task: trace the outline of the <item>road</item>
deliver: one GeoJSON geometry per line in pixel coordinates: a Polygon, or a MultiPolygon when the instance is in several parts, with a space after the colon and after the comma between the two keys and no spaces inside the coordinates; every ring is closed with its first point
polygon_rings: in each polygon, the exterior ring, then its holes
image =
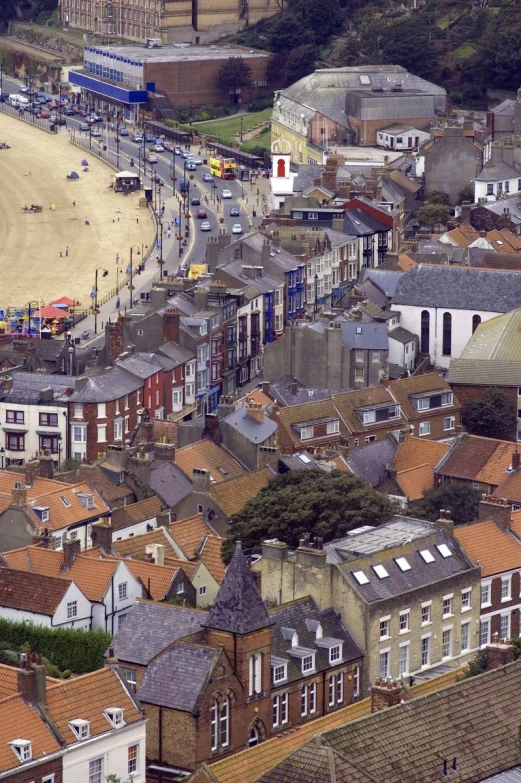
{"type": "MultiPolygon", "coordinates": [[[[224,228],[231,234],[233,225],[240,224],[244,234],[250,229],[250,219],[243,201],[244,188],[239,181],[224,181],[215,177],[215,185],[203,182],[203,175],[209,173],[208,166],[200,165],[195,172],[187,172],[195,177],[190,183],[190,202],[195,196],[201,199],[201,208],[207,212],[207,220],[210,224],[212,230],[202,232],[200,226],[203,221],[196,218],[198,206],[191,206],[190,211],[193,217],[193,221],[190,231],[189,252],[181,258],[182,264],[186,265],[188,260],[193,263],[204,263],[205,257],[206,243],[209,237],[215,237],[219,232],[219,227],[224,228]],[[233,198],[223,200],[222,195],[223,188],[231,191],[233,198]],[[233,206],[240,209],[240,217],[231,217],[230,210],[233,206]],[[224,215],[224,223],[218,222],[224,215]],[[206,204],[204,196],[209,200],[206,204]]],[[[161,190],[162,201],[173,195],[171,164],[174,157],[170,152],[156,153],[158,160],[157,164],[146,164],[146,175],[149,176],[151,167],[164,184],[161,190]]],[[[139,146],[128,137],[120,137],[120,171],[128,168],[133,158],[135,167],[138,166],[139,146]]],[[[165,269],[170,274],[174,273],[180,264],[179,253],[179,243],[174,239],[175,229],[170,240],[164,238],[163,255],[166,261],[165,269]]],[[[103,144],[108,143],[109,149],[115,153],[117,149],[114,132],[107,131],[104,123],[96,123],[102,133],[102,137],[92,138],[93,147],[99,142],[103,144]]],[[[89,137],[89,132],[79,132],[79,125],[86,120],[82,117],[76,115],[67,118],[67,126],[84,137],[89,137]]],[[[17,92],[21,82],[11,78],[3,77],[3,90],[7,92],[17,92]]],[[[176,190],[180,179],[185,176],[183,159],[176,155],[176,190]]],[[[192,147],[190,152],[204,159],[203,155],[199,156],[197,147],[192,147]]],[[[183,215],[182,222],[184,227],[186,221],[183,215]]],[[[175,202],[171,202],[171,206],[175,208],[175,202]]],[[[144,166],[141,161],[141,173],[144,166]]],[[[141,160],[143,156],[141,148],[141,160]]]]}

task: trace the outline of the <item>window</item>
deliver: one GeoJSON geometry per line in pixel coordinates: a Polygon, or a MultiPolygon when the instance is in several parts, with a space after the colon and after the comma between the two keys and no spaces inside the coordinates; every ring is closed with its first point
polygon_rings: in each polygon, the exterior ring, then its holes
{"type": "Polygon", "coordinates": [[[327,422],[327,434],[335,434],[339,432],[339,421],[329,421],[331,422],[327,422]]]}
{"type": "Polygon", "coordinates": [[[116,419],[114,422],[114,440],[117,441],[121,441],[122,439],[123,429],[122,424],[123,426],[123,421],[120,417],[120,419],[116,419]]]}
{"type": "Polygon", "coordinates": [[[180,581],[177,585],[176,591],[177,593],[177,595],[183,594],[184,592],[184,581],[180,581]]]}
{"type": "Polygon", "coordinates": [[[352,694],[354,699],[360,695],[360,667],[355,665],[353,672],[353,690],[352,694]]]}
{"type": "Polygon", "coordinates": [[[419,398],[417,401],[417,408],[419,411],[428,410],[430,407],[430,401],[429,397],[422,397],[424,398],[419,398]]]}
{"type": "Polygon", "coordinates": [[[431,602],[422,605],[421,610],[421,621],[422,625],[429,624],[431,621],[431,602]]]}
{"type": "Polygon", "coordinates": [[[399,627],[400,633],[409,632],[409,610],[399,613],[399,627]]]}
{"type": "Polygon", "coordinates": [[[424,667],[430,665],[430,636],[426,636],[421,638],[421,666],[424,667]]]}
{"type": "Polygon", "coordinates": [[[491,602],[490,601],[490,591],[491,587],[490,583],[481,584],[481,607],[489,606],[491,602]]]}
{"type": "Polygon", "coordinates": [[[211,749],[216,751],[217,745],[217,736],[218,714],[218,705],[216,701],[213,701],[211,708],[211,749]]]}
{"type": "Polygon", "coordinates": [[[252,696],[256,694],[260,694],[262,691],[262,653],[256,653],[249,657],[249,695],[252,696]]]}
{"type": "Polygon", "coordinates": [[[511,577],[505,577],[501,579],[501,602],[511,601],[511,577]]]}
{"type": "Polygon", "coordinates": [[[103,424],[105,425],[97,425],[97,441],[98,443],[102,443],[106,442],[106,437],[107,425],[103,424]]]}
{"type": "Polygon", "coordinates": [[[300,438],[301,440],[313,438],[314,431],[314,427],[303,427],[301,428],[300,429],[300,438]]]}
{"type": "Polygon", "coordinates": [[[430,433],[430,421],[426,421],[428,422],[421,422],[419,425],[419,436],[423,436],[431,434],[430,433]]]}
{"type": "Polygon", "coordinates": [[[452,595],[450,596],[445,596],[443,599],[443,617],[447,617],[452,616],[453,612],[453,599],[452,595]]]}
{"type": "Polygon", "coordinates": [[[24,434],[8,432],[6,435],[6,449],[10,451],[25,451],[25,438],[24,434]]]}
{"type": "Polygon", "coordinates": [[[420,351],[423,354],[429,354],[430,338],[430,315],[428,311],[425,310],[421,312],[421,328],[420,351]]]}
{"type": "Polygon", "coordinates": [[[287,723],[288,719],[288,694],[287,692],[281,695],[281,723],[283,724],[287,723]]]}
{"type": "Polygon", "coordinates": [[[400,645],[399,650],[399,676],[404,675],[408,673],[409,669],[409,643],[400,645]]]}
{"type": "Polygon", "coordinates": [[[442,658],[447,658],[451,657],[452,653],[452,629],[444,629],[442,635],[442,658]]]}
{"type": "Polygon", "coordinates": [[[31,760],[32,756],[32,742],[27,740],[18,739],[8,743],[19,759],[19,760],[23,762],[31,760]]]}
{"type": "Polygon", "coordinates": [[[364,382],[364,369],[362,368],[355,368],[355,382],[364,382]]]}
{"type": "Polygon", "coordinates": [[[39,413],[39,426],[58,426],[58,413],[39,413]]]}
{"type": "Polygon", "coordinates": [[[335,676],[333,675],[328,678],[328,702],[329,706],[334,706],[335,702],[335,676]]]}
{"type": "Polygon", "coordinates": [[[443,420],[443,430],[446,431],[450,431],[455,429],[455,419],[454,415],[449,417],[445,417],[443,420]]]}
{"type": "Polygon", "coordinates": [[[301,716],[304,717],[308,714],[308,689],[306,685],[301,686],[301,716]]]}
{"type": "Polygon", "coordinates": [[[97,418],[106,418],[106,403],[98,403],[97,408],[97,418]]]}
{"type": "Polygon", "coordinates": [[[67,602],[67,619],[72,619],[76,617],[77,617],[77,601],[70,601],[72,602],[67,602]]]}
{"type": "Polygon", "coordinates": [[[494,195],[494,184],[492,183],[487,183],[487,188],[486,195],[494,195]]]}
{"type": "Polygon", "coordinates": [[[14,424],[24,424],[24,411],[6,410],[6,422],[14,424]]]}
{"type": "Polygon", "coordinates": [[[461,628],[461,653],[470,649],[470,622],[465,622],[467,623],[462,623],[461,628]]]}
{"type": "Polygon", "coordinates": [[[74,418],[79,418],[79,419],[83,418],[83,404],[81,403],[75,403],[74,406],[74,418]]]}
{"type": "Polygon", "coordinates": [[[371,355],[371,361],[374,362],[379,362],[380,360],[380,352],[378,351],[373,351],[371,355]]]}
{"type": "Polygon", "coordinates": [[[124,678],[131,689],[134,693],[136,690],[136,683],[137,685],[136,676],[136,670],[131,668],[122,668],[122,673],[124,678]]]}
{"type": "Polygon", "coordinates": [[[501,616],[500,627],[500,639],[509,639],[511,634],[510,631],[510,613],[501,616]]]}
{"type": "Polygon", "coordinates": [[[341,656],[340,649],[340,645],[336,645],[336,646],[330,648],[329,653],[329,663],[333,663],[340,660],[341,656]]]}
{"type": "Polygon", "coordinates": [[[89,761],[89,783],[103,783],[103,758],[97,758],[89,761]]]}
{"type": "Polygon", "coordinates": [[[127,598],[127,584],[125,581],[124,583],[120,583],[118,587],[119,601],[123,600],[127,598]]]}
{"type": "Polygon", "coordinates": [[[278,727],[280,720],[280,698],[281,697],[277,696],[273,698],[272,707],[272,723],[273,727],[278,727]]]}
{"type": "Polygon", "coordinates": [[[81,426],[72,426],[72,438],[73,442],[78,443],[86,443],[86,425],[81,426]]]}
{"type": "Polygon", "coordinates": [[[380,651],[379,662],[379,673],[381,679],[387,679],[389,676],[389,651],[380,651]]]}
{"type": "MultiPolygon", "coordinates": [[[[446,392],[441,394],[441,403],[442,407],[451,406],[453,403],[453,393],[451,392],[446,392]]],[[[433,407],[437,407],[434,404],[433,407]]]]}
{"type": "Polygon", "coordinates": [[[472,332],[473,334],[479,325],[480,325],[481,321],[481,316],[475,314],[472,319],[472,332]]]}
{"type": "Polygon", "coordinates": [[[89,738],[90,734],[90,724],[88,721],[80,719],[77,719],[70,721],[69,726],[77,738],[81,740],[89,738]]]}
{"type": "Polygon", "coordinates": [[[356,362],[363,362],[364,360],[364,351],[360,350],[357,350],[356,353],[356,362]]]}
{"type": "Polygon", "coordinates": [[[452,336],[452,317],[450,313],[443,313],[443,327],[442,350],[442,354],[445,356],[451,356],[452,336]]]}
{"type": "Polygon", "coordinates": [[[120,401],[118,398],[115,402],[115,414],[118,415],[120,414],[120,401]]]}
{"type": "Polygon", "coordinates": [[[489,644],[490,638],[490,619],[485,619],[480,621],[480,645],[481,647],[485,646],[489,644]]]}
{"type": "Polygon", "coordinates": [[[379,624],[379,629],[380,639],[386,639],[390,637],[390,617],[381,618],[379,624]]]}
{"type": "Polygon", "coordinates": [[[139,745],[135,744],[128,747],[128,774],[132,774],[137,772],[138,768],[138,757],[139,745]]]}
{"type": "Polygon", "coordinates": [[[314,681],[309,687],[309,710],[310,714],[316,713],[316,693],[317,687],[314,681]]]}
{"type": "Polygon", "coordinates": [[[336,697],[337,703],[342,703],[344,696],[344,676],[342,672],[337,673],[336,693],[336,697]]]}
{"type": "Polygon", "coordinates": [[[311,220],[317,220],[318,218],[318,213],[314,212],[308,212],[308,219],[311,220]]]}
{"type": "Polygon", "coordinates": [[[123,716],[123,710],[120,708],[113,707],[115,708],[108,708],[104,713],[107,719],[115,729],[124,725],[123,716]]]}
{"type": "Polygon", "coordinates": [[[124,423],[125,421],[125,433],[128,433],[129,431],[129,416],[125,416],[124,423]]]}
{"type": "Polygon", "coordinates": [[[309,672],[314,670],[315,666],[314,653],[313,655],[309,655],[302,658],[302,672],[304,673],[309,672]]]}
{"type": "Polygon", "coordinates": [[[129,395],[125,395],[124,400],[124,404],[125,410],[128,410],[129,408],[129,395]]]}

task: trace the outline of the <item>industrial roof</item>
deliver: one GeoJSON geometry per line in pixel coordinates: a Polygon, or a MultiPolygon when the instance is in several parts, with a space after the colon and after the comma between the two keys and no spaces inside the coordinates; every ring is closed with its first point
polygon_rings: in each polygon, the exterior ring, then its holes
{"type": "Polygon", "coordinates": [[[194,45],[186,43],[164,45],[157,48],[149,48],[145,45],[106,46],[86,47],[86,51],[123,58],[138,63],[145,63],[149,62],[162,63],[185,61],[224,60],[234,56],[246,56],[250,59],[255,58],[264,58],[269,57],[267,53],[230,45],[194,45]]]}
{"type": "Polygon", "coordinates": [[[488,320],[480,324],[466,345],[461,355],[461,359],[489,359],[513,362],[521,362],[521,308],[520,308],[488,320]]]}
{"type": "Polygon", "coordinates": [[[521,361],[500,361],[492,359],[474,359],[460,358],[451,360],[447,378],[451,384],[467,384],[489,386],[519,386],[521,375],[521,361]]]}
{"type": "Polygon", "coordinates": [[[327,553],[327,561],[333,563],[343,563],[350,557],[352,558],[365,555],[369,556],[403,544],[432,534],[433,528],[431,524],[427,522],[410,518],[394,516],[391,521],[378,527],[366,527],[353,530],[343,538],[333,541],[323,547],[327,553]]]}

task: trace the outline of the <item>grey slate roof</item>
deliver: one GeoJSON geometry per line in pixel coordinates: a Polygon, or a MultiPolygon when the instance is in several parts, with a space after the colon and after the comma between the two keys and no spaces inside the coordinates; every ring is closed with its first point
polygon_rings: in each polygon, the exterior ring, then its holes
{"type": "Polygon", "coordinates": [[[386,465],[393,464],[398,445],[395,439],[390,435],[383,439],[370,443],[360,448],[352,450],[347,463],[354,474],[365,480],[373,487],[377,487],[386,477],[386,465]]]}
{"type": "Polygon", "coordinates": [[[448,383],[490,386],[521,386],[521,362],[489,359],[472,359],[460,358],[451,360],[447,377],[448,383]]]}
{"type": "Polygon", "coordinates": [[[75,391],[69,398],[71,402],[82,402],[86,403],[97,402],[103,402],[115,400],[142,388],[142,381],[133,378],[121,369],[116,366],[111,370],[98,375],[88,377],[86,384],[80,389],[75,391]]]}
{"type": "Polygon", "coordinates": [[[52,388],[54,399],[64,401],[69,399],[70,395],[64,393],[68,390],[75,388],[75,376],[68,376],[46,373],[38,373],[14,371],[11,375],[13,385],[11,389],[4,393],[2,398],[6,401],[20,399],[29,402],[38,402],[42,389],[52,388]]]}
{"type": "Polygon", "coordinates": [[[362,236],[379,232],[386,232],[390,230],[389,226],[364,212],[360,209],[354,209],[344,211],[344,220],[346,233],[356,236],[362,236]]]}
{"type": "Polygon", "coordinates": [[[315,633],[309,629],[306,621],[310,620],[321,624],[324,638],[331,637],[343,641],[342,662],[350,661],[360,658],[363,654],[333,609],[328,609],[321,612],[313,598],[308,596],[270,609],[269,613],[270,619],[274,622],[271,651],[272,656],[288,660],[288,682],[302,679],[302,673],[297,660],[287,652],[291,649],[291,641],[284,637],[283,629],[291,629],[297,632],[298,640],[298,646],[316,651],[315,666],[317,671],[323,671],[338,665],[338,661],[331,665],[324,649],[317,645],[315,633]]]}
{"type": "Polygon", "coordinates": [[[185,642],[179,642],[158,655],[148,666],[141,686],[137,695],[140,701],[179,710],[191,712],[195,710],[202,696],[203,685],[208,681],[212,665],[219,655],[219,651],[211,648],[185,642]]]}
{"type": "Polygon", "coordinates": [[[343,538],[337,539],[325,545],[328,563],[341,563],[360,555],[371,555],[396,546],[400,546],[409,540],[415,540],[430,535],[433,529],[431,524],[425,521],[394,515],[389,522],[378,527],[366,526],[351,531],[343,538]]]}
{"type": "Polygon", "coordinates": [[[401,277],[392,300],[393,306],[404,305],[423,307],[434,307],[504,313],[519,307],[521,300],[521,277],[520,273],[501,270],[488,270],[472,268],[457,268],[450,266],[419,265],[401,277]]]}
{"type": "Polygon", "coordinates": [[[388,337],[403,344],[408,343],[417,339],[417,336],[403,327],[399,326],[389,331],[388,337]]]}
{"type": "Polygon", "coordinates": [[[192,492],[192,483],[178,467],[172,462],[160,462],[157,467],[153,468],[150,475],[150,486],[160,497],[168,507],[174,507],[188,495],[192,492]]]}
{"type": "Polygon", "coordinates": [[[498,215],[503,215],[505,208],[508,208],[510,212],[509,216],[512,223],[517,224],[521,223],[521,198],[519,194],[517,194],[508,198],[504,198],[495,202],[485,202],[479,206],[493,212],[498,215]]]}
{"type": "Polygon", "coordinates": [[[253,443],[258,444],[262,443],[272,436],[277,431],[277,424],[267,416],[264,416],[264,420],[262,423],[255,420],[247,413],[247,404],[240,404],[235,411],[224,419],[227,424],[253,443]]]}
{"type": "Polygon", "coordinates": [[[148,601],[137,601],[132,607],[122,628],[118,631],[111,644],[115,655],[119,660],[145,665],[156,655],[178,639],[201,630],[201,625],[206,619],[209,613],[198,610],[148,601]]]}
{"type": "Polygon", "coordinates": [[[489,111],[496,115],[507,116],[514,116],[515,101],[511,99],[506,99],[489,111]]]}
{"type": "Polygon", "coordinates": [[[372,281],[390,298],[394,296],[397,286],[405,273],[397,271],[383,270],[368,268],[363,269],[362,281],[369,279],[372,281]]]}
{"type": "Polygon", "coordinates": [[[175,362],[175,366],[182,364],[195,358],[195,354],[192,351],[173,342],[169,342],[162,345],[158,348],[158,352],[168,357],[175,362]]]}
{"type": "Polygon", "coordinates": [[[342,340],[342,345],[350,349],[369,350],[388,350],[388,336],[387,325],[384,323],[364,323],[353,321],[351,322],[341,322],[342,340]]]}
{"type": "Polygon", "coordinates": [[[509,179],[520,178],[520,173],[509,165],[503,162],[493,162],[489,161],[484,167],[480,173],[475,179],[475,181],[485,182],[509,179]]]}
{"type": "Polygon", "coordinates": [[[124,359],[117,361],[116,366],[141,379],[146,379],[164,368],[155,353],[136,353],[124,359]]]}
{"type": "Polygon", "coordinates": [[[240,542],[237,542],[235,550],[218,593],[204,625],[210,628],[243,635],[272,625],[272,621],[269,616],[260,594],[257,589],[254,578],[243,554],[240,542]]]}

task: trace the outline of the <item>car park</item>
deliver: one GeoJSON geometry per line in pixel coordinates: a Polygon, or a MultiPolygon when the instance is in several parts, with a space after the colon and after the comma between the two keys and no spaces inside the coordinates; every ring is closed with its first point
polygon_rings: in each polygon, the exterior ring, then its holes
{"type": "Polygon", "coordinates": [[[240,215],[240,211],[238,207],[231,207],[230,210],[230,216],[235,217],[241,216],[240,215]]]}
{"type": "Polygon", "coordinates": [[[232,194],[230,190],[228,189],[223,189],[221,196],[224,199],[230,199],[232,198],[232,194]]]}
{"type": "Polygon", "coordinates": [[[209,222],[207,221],[201,223],[200,226],[201,231],[211,231],[211,226],[209,222]]]}
{"type": "Polygon", "coordinates": [[[214,180],[211,174],[207,173],[203,174],[203,182],[212,183],[214,182],[214,180]]]}
{"type": "Polygon", "coordinates": [[[202,209],[201,209],[197,211],[196,215],[197,219],[205,219],[207,218],[207,214],[206,210],[202,209]]]}
{"type": "Polygon", "coordinates": [[[232,234],[242,234],[243,232],[242,226],[239,224],[234,224],[232,227],[232,234]]]}

